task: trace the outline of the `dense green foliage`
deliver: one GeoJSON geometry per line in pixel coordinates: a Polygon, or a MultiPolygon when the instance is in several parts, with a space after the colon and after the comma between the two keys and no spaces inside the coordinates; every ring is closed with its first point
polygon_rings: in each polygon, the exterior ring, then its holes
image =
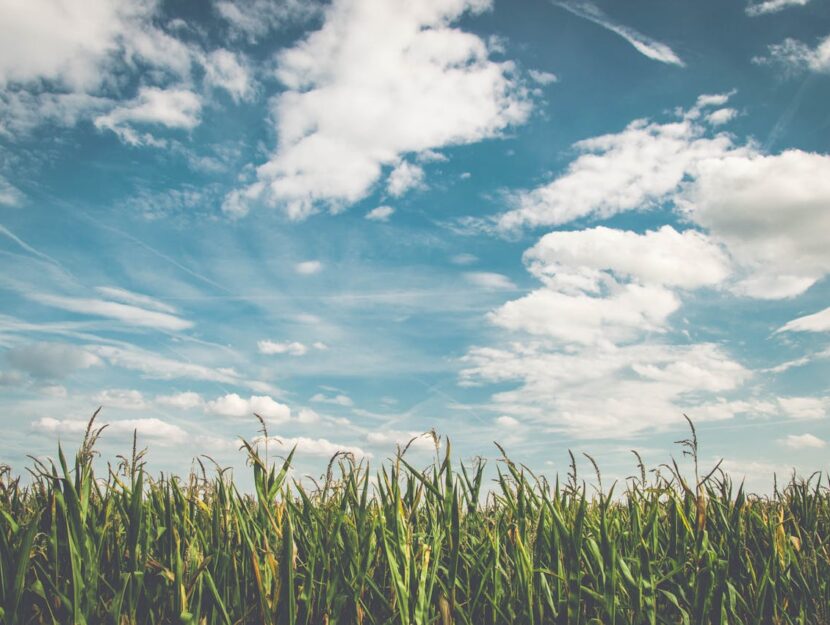
{"type": "Polygon", "coordinates": [[[257,486],[253,495],[242,494],[221,470],[210,477],[204,469],[186,479],[149,479],[137,450],[100,480],[93,475],[93,446],[99,432],[91,424],[84,444],[70,466],[61,451],[56,466],[36,462],[33,482],[25,488],[6,471],[0,478],[0,623],[254,623],[447,625],[637,623],[830,623],[830,491],[816,478],[792,481],[768,499],[748,496],[717,468],[703,478],[697,474],[697,437],[681,442],[695,462],[694,476],[685,479],[675,463],[647,473],[644,467],[621,487],[592,490],[578,481],[574,465],[565,482],[550,484],[504,456],[491,486],[480,463],[467,467],[450,463],[450,444],[426,471],[412,467],[403,449],[374,476],[348,456],[334,457],[324,482],[312,491],[289,478],[292,456],[271,467],[266,451],[245,443],[257,486]]]}

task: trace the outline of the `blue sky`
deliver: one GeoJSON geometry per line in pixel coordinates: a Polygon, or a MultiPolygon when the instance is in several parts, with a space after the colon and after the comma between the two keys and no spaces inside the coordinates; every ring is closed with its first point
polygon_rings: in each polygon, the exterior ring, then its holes
{"type": "MultiPolygon", "coordinates": [[[[151,469],[184,471],[199,453],[241,467],[236,436],[255,437],[257,411],[286,447],[298,444],[301,470],[314,474],[338,448],[376,461],[429,428],[450,436],[460,457],[493,456],[495,439],[537,471],[562,469],[569,448],[593,452],[609,476],[625,477],[633,468],[628,449],[637,448],[653,463],[665,461],[684,432],[683,412],[697,422],[707,460],[724,457],[728,468],[764,489],[775,472],[824,470],[830,430],[830,280],[830,6],[819,0],[592,3],[585,1],[390,0],[153,2],[148,0],[9,0],[0,6],[0,260],[0,459],[21,471],[28,455],[51,455],[58,440],[76,443],[92,410],[103,405],[104,454],[124,451],[134,429],[150,450],[151,469]]],[[[432,444],[422,437],[411,451],[427,458],[432,444]]]]}

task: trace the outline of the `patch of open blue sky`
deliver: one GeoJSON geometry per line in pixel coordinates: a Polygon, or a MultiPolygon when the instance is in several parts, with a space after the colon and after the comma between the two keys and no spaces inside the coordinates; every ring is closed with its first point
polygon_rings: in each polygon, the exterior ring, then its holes
{"type": "Polygon", "coordinates": [[[412,435],[431,429],[450,436],[461,456],[492,455],[494,438],[535,469],[564,466],[567,448],[595,451],[610,475],[630,474],[629,447],[641,448],[655,462],[665,460],[685,427],[682,412],[697,420],[705,451],[765,487],[772,471],[823,469],[830,432],[830,314],[781,328],[830,307],[830,251],[820,249],[830,223],[830,8],[823,2],[604,2],[430,0],[418,16],[411,3],[343,0],[320,4],[282,1],[189,3],[39,0],[0,9],[0,92],[0,346],[1,460],[21,470],[28,456],[53,454],[56,440],[77,441],[81,424],[99,404],[110,427],[103,449],[121,452],[133,428],[151,449],[151,468],[182,471],[201,452],[238,466],[235,435],[255,436],[254,409],[265,413],[273,434],[300,447],[301,469],[316,472],[340,446],[379,460],[412,435]],[[635,119],[654,130],[631,160],[579,142],[602,136],[622,149],[635,119]],[[647,162],[670,124],[687,124],[665,161],[647,162]],[[555,237],[534,275],[533,254],[546,234],[566,232],[579,238],[555,237]],[[54,34],[72,28],[98,38],[99,47],[54,34]],[[601,175],[579,178],[593,149],[601,175]],[[682,169],[678,184],[652,182],[676,165],[682,169]],[[684,234],[681,239],[645,235],[666,226],[684,234]],[[691,155],[709,138],[721,142],[702,156],[691,155]],[[12,30],[29,34],[28,44],[9,38],[12,30]],[[567,194],[547,191],[568,179],[567,194]],[[630,247],[613,237],[630,230],[630,247]]]}

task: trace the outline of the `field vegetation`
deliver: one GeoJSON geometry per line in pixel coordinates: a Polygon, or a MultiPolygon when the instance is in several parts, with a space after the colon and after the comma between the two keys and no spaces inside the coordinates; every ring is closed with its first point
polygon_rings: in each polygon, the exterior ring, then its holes
{"type": "Polygon", "coordinates": [[[424,469],[411,465],[404,448],[375,470],[347,455],[336,455],[318,485],[294,479],[291,468],[294,453],[273,463],[263,439],[241,443],[253,472],[255,493],[240,492],[226,472],[202,459],[189,477],[149,477],[137,447],[101,475],[94,474],[94,446],[101,432],[93,419],[73,462],[60,450],[56,462],[34,460],[26,485],[5,469],[0,477],[0,614],[1,623],[137,623],[358,625],[635,624],[825,624],[830,622],[830,486],[820,474],[777,486],[770,496],[751,496],[717,467],[704,471],[698,467],[696,434],[679,443],[694,467],[685,476],[675,461],[649,470],[634,456],[635,476],[613,485],[603,484],[599,469],[587,487],[573,464],[568,475],[551,483],[503,454],[487,474],[484,462],[453,463],[449,440],[436,447],[435,462],[424,469]]]}

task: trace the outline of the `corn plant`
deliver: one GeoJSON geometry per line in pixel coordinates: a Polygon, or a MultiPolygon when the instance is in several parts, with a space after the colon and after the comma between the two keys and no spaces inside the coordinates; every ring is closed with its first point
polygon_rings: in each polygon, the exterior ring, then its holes
{"type": "Polygon", "coordinates": [[[566,479],[550,481],[511,459],[504,450],[490,474],[483,459],[467,464],[453,462],[449,441],[436,441],[436,456],[429,466],[416,468],[404,447],[375,470],[345,453],[333,457],[323,479],[312,488],[291,478],[294,451],[277,463],[268,456],[266,428],[257,440],[240,442],[253,474],[253,492],[241,492],[220,466],[210,471],[200,459],[187,477],[150,476],[134,438],[133,449],[99,476],[94,473],[95,443],[104,432],[92,418],[82,445],[71,461],[59,447],[56,462],[35,461],[26,484],[0,465],[0,624],[124,624],[446,625],[745,624],[817,625],[830,623],[830,484],[821,474],[795,478],[766,498],[750,495],[719,468],[700,470],[696,432],[678,443],[693,461],[693,472],[686,476],[674,461],[648,471],[637,455],[638,474],[605,490],[598,464],[588,455],[596,474],[592,488],[579,479],[575,458],[566,479]]]}

